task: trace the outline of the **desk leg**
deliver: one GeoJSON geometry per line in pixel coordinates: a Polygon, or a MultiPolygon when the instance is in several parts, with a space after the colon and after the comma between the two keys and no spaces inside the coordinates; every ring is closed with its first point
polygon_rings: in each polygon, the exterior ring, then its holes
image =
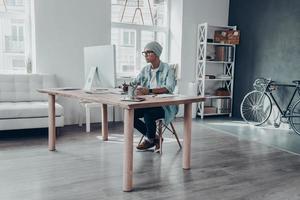
{"type": "Polygon", "coordinates": [[[55,150],[56,134],[55,117],[55,95],[53,95],[49,94],[48,97],[48,115],[48,148],[50,151],[54,151],[55,150]]]}
{"type": "Polygon", "coordinates": [[[107,104],[102,104],[102,137],[103,141],[107,141],[108,139],[108,119],[107,115],[108,117],[107,112],[107,104]]]}
{"type": "Polygon", "coordinates": [[[192,103],[189,103],[184,105],[184,129],[183,154],[183,169],[190,169],[190,165],[191,149],[191,133],[192,115],[192,103]]]}
{"type": "Polygon", "coordinates": [[[132,109],[125,109],[124,114],[124,142],[123,161],[123,190],[124,192],[128,192],[132,190],[133,180],[132,181],[133,171],[133,126],[134,114],[134,110],[132,109]]]}

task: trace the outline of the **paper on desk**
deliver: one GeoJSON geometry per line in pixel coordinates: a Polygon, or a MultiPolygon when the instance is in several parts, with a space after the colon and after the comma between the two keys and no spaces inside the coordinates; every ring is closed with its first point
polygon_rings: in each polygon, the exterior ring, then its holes
{"type": "Polygon", "coordinates": [[[61,88],[55,88],[58,90],[66,90],[64,91],[71,90],[79,90],[82,88],[68,87],[63,87],[61,88]]]}
{"type": "Polygon", "coordinates": [[[120,88],[113,88],[109,89],[109,92],[113,94],[123,94],[127,93],[125,92],[120,88]]]}

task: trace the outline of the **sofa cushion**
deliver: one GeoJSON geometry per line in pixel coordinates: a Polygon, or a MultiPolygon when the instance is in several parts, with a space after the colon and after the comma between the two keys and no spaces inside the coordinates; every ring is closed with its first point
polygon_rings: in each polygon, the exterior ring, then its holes
{"type": "MultiPolygon", "coordinates": [[[[0,119],[6,119],[25,118],[46,117],[48,117],[48,102],[0,102],[0,119]]],[[[62,116],[63,114],[63,107],[57,103],[55,104],[56,116],[62,116]]]]}
{"type": "Polygon", "coordinates": [[[0,74],[0,102],[8,102],[31,101],[47,101],[47,95],[37,92],[37,89],[52,88],[56,87],[55,75],[45,74],[0,74]]]}

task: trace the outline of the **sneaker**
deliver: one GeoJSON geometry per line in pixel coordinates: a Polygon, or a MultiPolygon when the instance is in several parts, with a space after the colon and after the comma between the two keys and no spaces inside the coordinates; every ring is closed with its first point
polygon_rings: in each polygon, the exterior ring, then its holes
{"type": "Polygon", "coordinates": [[[141,151],[145,151],[155,146],[155,142],[151,143],[149,141],[145,140],[143,140],[143,142],[136,147],[137,149],[141,151]]]}

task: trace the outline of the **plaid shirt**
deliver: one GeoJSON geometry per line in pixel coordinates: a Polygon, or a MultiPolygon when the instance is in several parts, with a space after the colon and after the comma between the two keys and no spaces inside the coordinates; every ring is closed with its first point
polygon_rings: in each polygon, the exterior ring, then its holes
{"type": "MultiPolygon", "coordinates": [[[[168,93],[173,93],[173,91],[176,85],[175,73],[173,69],[169,67],[170,66],[166,63],[160,62],[160,64],[158,70],[156,74],[157,87],[161,88],[165,88],[170,92],[168,93]]],[[[142,86],[145,87],[150,88],[151,72],[151,64],[145,66],[134,80],[133,82],[138,83],[142,86]]],[[[168,106],[162,106],[165,112],[165,117],[164,119],[166,124],[169,124],[175,117],[178,111],[178,106],[176,105],[170,105],[168,106]]]]}

